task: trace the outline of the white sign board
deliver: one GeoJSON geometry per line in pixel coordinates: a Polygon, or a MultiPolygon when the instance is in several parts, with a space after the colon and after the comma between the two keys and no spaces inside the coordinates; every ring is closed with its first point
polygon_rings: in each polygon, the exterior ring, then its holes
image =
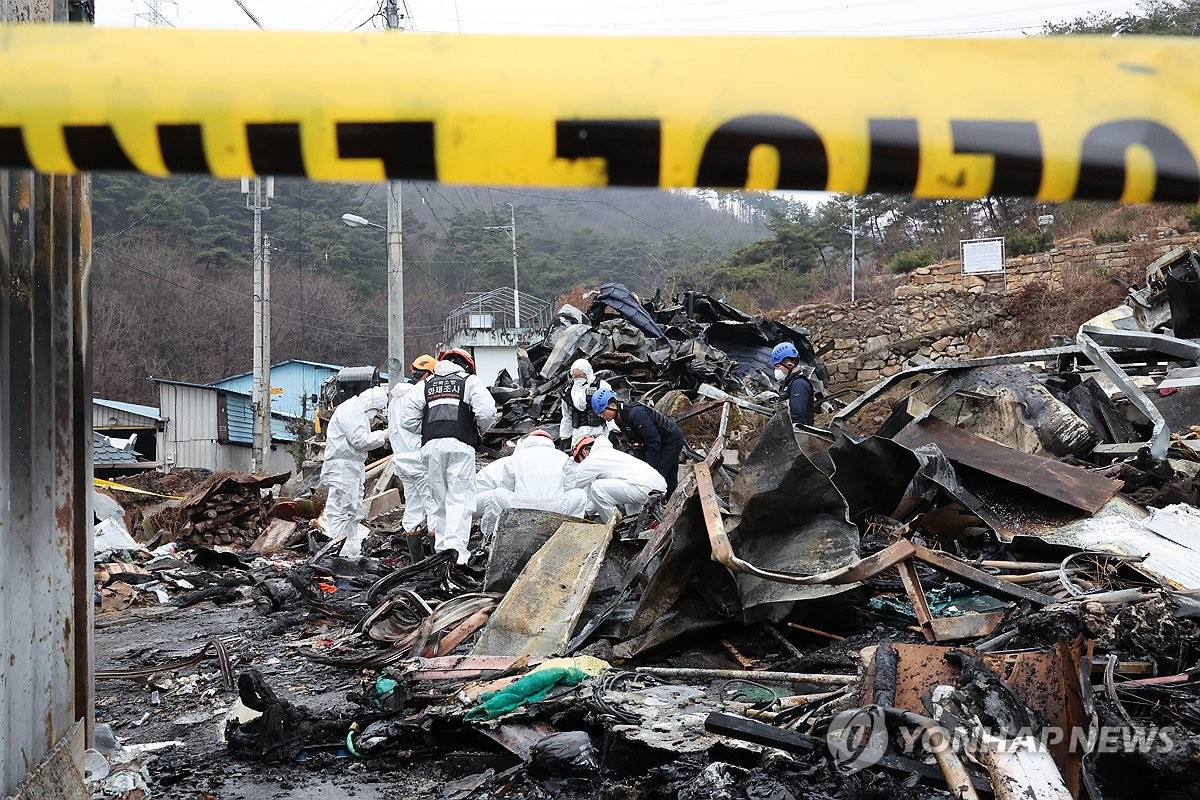
{"type": "Polygon", "coordinates": [[[1003,237],[973,240],[960,241],[962,269],[963,274],[1004,274],[1004,241],[1003,237]]]}

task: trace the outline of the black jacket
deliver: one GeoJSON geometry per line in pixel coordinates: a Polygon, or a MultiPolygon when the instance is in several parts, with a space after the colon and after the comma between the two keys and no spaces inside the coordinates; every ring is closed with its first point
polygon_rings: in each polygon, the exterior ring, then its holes
{"type": "Polygon", "coordinates": [[[618,426],[623,434],[633,443],[644,447],[646,460],[651,461],[665,449],[672,449],[683,441],[682,431],[676,423],[669,419],[652,407],[639,403],[627,403],[622,405],[616,420],[618,426]]]}
{"type": "Polygon", "coordinates": [[[814,418],[814,389],[810,381],[797,371],[790,374],[783,380],[781,387],[781,393],[787,398],[791,422],[795,425],[812,425],[814,418]]]}

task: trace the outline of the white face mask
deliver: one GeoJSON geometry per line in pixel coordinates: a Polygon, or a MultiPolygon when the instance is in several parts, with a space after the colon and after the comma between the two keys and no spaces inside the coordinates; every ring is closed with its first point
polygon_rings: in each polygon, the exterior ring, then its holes
{"type": "Polygon", "coordinates": [[[789,373],[777,367],[774,371],[774,376],[777,381],[782,381],[789,373]]]}
{"type": "Polygon", "coordinates": [[[576,385],[582,385],[587,383],[587,377],[575,377],[573,380],[576,385]]]}

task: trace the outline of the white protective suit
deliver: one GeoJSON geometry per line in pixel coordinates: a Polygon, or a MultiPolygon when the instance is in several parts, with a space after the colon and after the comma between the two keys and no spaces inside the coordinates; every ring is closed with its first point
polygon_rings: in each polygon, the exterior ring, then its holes
{"type": "Polygon", "coordinates": [[[393,470],[403,488],[405,501],[402,525],[406,532],[415,531],[425,521],[432,502],[421,456],[421,436],[404,429],[399,424],[401,403],[404,396],[414,390],[423,390],[423,381],[415,384],[399,383],[392,389],[389,407],[389,425],[388,432],[393,454],[393,470]]]}
{"type": "Polygon", "coordinates": [[[494,528],[498,514],[495,505],[491,503],[491,498],[501,489],[509,490],[513,489],[512,474],[507,465],[511,458],[510,456],[498,459],[480,469],[476,476],[476,506],[474,518],[480,521],[480,529],[486,533],[494,528]]]}
{"type": "MultiPolygon", "coordinates": [[[[587,359],[578,359],[571,364],[570,371],[579,370],[585,373],[585,378],[571,378],[569,383],[570,403],[581,411],[589,411],[587,396],[588,388],[612,390],[607,381],[601,380],[597,383],[593,369],[587,359]]],[[[566,400],[560,402],[562,417],[559,430],[559,438],[563,441],[570,441],[571,449],[584,436],[606,437],[614,424],[604,423],[598,425],[573,427],[571,411],[566,400]]]]}
{"type": "Polygon", "coordinates": [[[326,506],[327,533],[332,537],[346,536],[340,554],[346,557],[360,556],[364,535],[360,534],[360,525],[365,515],[363,500],[365,468],[364,462],[370,450],[382,447],[388,440],[388,430],[372,431],[370,425],[372,412],[382,412],[388,405],[388,393],[383,387],[374,387],[347,400],[336,408],[326,430],[326,443],[320,481],[329,488],[326,506]]]}
{"type": "Polygon", "coordinates": [[[504,508],[525,508],[556,512],[573,516],[582,516],[587,506],[587,495],[581,488],[568,489],[565,485],[570,457],[556,449],[551,438],[539,435],[524,437],[516,446],[513,456],[506,459],[500,487],[488,492],[487,505],[481,527],[485,537],[492,536],[504,508]]]}
{"type": "MultiPolygon", "coordinates": [[[[438,438],[422,445],[421,454],[431,495],[431,505],[427,516],[429,529],[435,535],[435,551],[457,550],[459,563],[467,563],[472,516],[476,506],[475,451],[473,446],[453,438],[438,438]]],[[[478,429],[482,432],[490,429],[497,416],[495,402],[477,375],[467,375],[462,367],[451,361],[440,361],[435,365],[434,375],[466,375],[463,400],[472,410],[478,429]]],[[[400,427],[412,433],[421,433],[425,411],[425,394],[423,390],[406,393],[399,404],[400,427]]]]}
{"type": "Polygon", "coordinates": [[[570,478],[573,486],[585,488],[588,499],[588,510],[597,514],[606,521],[618,507],[625,514],[638,513],[648,500],[651,491],[666,492],[666,482],[662,475],[647,463],[633,456],[615,449],[604,439],[597,439],[589,455],[576,466],[570,478]]]}

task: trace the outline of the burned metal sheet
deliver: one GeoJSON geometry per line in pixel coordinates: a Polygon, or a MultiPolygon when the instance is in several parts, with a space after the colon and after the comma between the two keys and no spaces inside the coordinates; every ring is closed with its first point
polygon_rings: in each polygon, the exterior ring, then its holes
{"type": "MultiPolygon", "coordinates": [[[[1043,652],[1021,652],[1009,654],[983,654],[983,661],[1046,725],[1068,731],[1083,729],[1087,724],[1081,681],[1080,654],[1074,645],[1059,641],[1043,652]]],[[[952,648],[918,644],[895,644],[896,662],[894,707],[923,714],[928,713],[923,698],[935,684],[956,685],[959,672],[945,657],[952,648]]],[[[1082,752],[1072,752],[1068,738],[1048,746],[1069,787],[1077,794],[1081,775],[1082,752]]],[[[874,666],[875,647],[863,651],[863,659],[869,666],[860,697],[873,697],[875,679],[874,666]]],[[[962,648],[966,653],[974,653],[970,648],[962,648]]]]}
{"type": "Polygon", "coordinates": [[[1200,589],[1200,512],[1189,506],[1178,505],[1146,512],[1123,498],[1115,499],[1094,517],[1031,537],[1016,536],[1013,543],[1021,544],[1035,538],[1046,543],[1080,549],[1147,557],[1138,567],[1139,571],[1151,574],[1172,588],[1184,590],[1200,589]]]}
{"type": "Polygon", "coordinates": [[[1089,378],[1067,393],[1067,401],[1079,416],[1083,419],[1108,443],[1118,443],[1133,442],[1139,438],[1130,421],[1116,406],[1099,384],[1095,378],[1089,378]]]}
{"type": "Polygon", "coordinates": [[[548,656],[559,652],[567,643],[590,595],[610,540],[616,515],[606,524],[565,522],[527,564],[489,620],[473,650],[474,655],[548,656]]]}
{"type": "Polygon", "coordinates": [[[947,372],[932,379],[911,394],[930,415],[939,417],[955,426],[1003,443],[1023,452],[1041,454],[1086,456],[1101,439],[1101,432],[1096,431],[1069,406],[1056,397],[1044,384],[1042,376],[1023,365],[986,365],[968,370],[947,372]]]}
{"type": "Polygon", "coordinates": [[[588,311],[589,316],[596,324],[602,320],[606,308],[612,308],[645,334],[657,338],[666,338],[665,334],[651,316],[640,303],[635,295],[622,284],[606,283],[601,286],[588,311]]]}
{"type": "Polygon", "coordinates": [[[564,523],[584,521],[570,516],[547,511],[518,508],[510,508],[503,511],[498,521],[497,531],[491,542],[484,581],[484,592],[507,592],[528,562],[564,523]]]}
{"type": "MultiPolygon", "coordinates": [[[[849,522],[847,503],[830,479],[799,449],[786,413],[773,416],[734,483],[731,497],[740,514],[730,522],[729,539],[739,558],[772,571],[811,574],[827,572],[858,562],[858,529],[849,522]]],[[[763,615],[753,610],[760,606],[817,598],[846,591],[851,585],[796,585],[769,581],[751,574],[736,575],[744,616],[763,615]]]]}
{"type": "Polygon", "coordinates": [[[876,514],[890,515],[896,509],[908,486],[920,467],[920,460],[911,450],[891,440],[874,436],[858,442],[843,435],[829,448],[828,453],[835,467],[831,480],[848,504],[850,520],[858,522],[876,514]]]}
{"type": "Polygon", "coordinates": [[[593,333],[592,328],[584,324],[575,324],[569,326],[558,333],[552,348],[539,373],[542,378],[551,378],[563,374],[568,364],[577,357],[576,354],[581,351],[593,333]]]}
{"type": "Polygon", "coordinates": [[[1028,488],[1033,491],[1089,513],[1096,513],[1121,487],[1121,483],[1048,458],[1025,454],[962,430],[938,418],[929,418],[908,427],[895,437],[897,442],[914,448],[927,443],[935,443],[952,462],[973,468],[992,476],[1028,488]]]}
{"type": "Polygon", "coordinates": [[[641,598],[627,633],[627,640],[616,648],[617,655],[629,657],[654,648],[682,635],[718,626],[728,621],[717,615],[698,598],[693,587],[702,580],[708,583],[723,580],[729,582],[727,570],[709,560],[711,555],[700,499],[694,494],[689,496],[671,530],[669,547],[659,567],[653,574],[641,598]]]}

